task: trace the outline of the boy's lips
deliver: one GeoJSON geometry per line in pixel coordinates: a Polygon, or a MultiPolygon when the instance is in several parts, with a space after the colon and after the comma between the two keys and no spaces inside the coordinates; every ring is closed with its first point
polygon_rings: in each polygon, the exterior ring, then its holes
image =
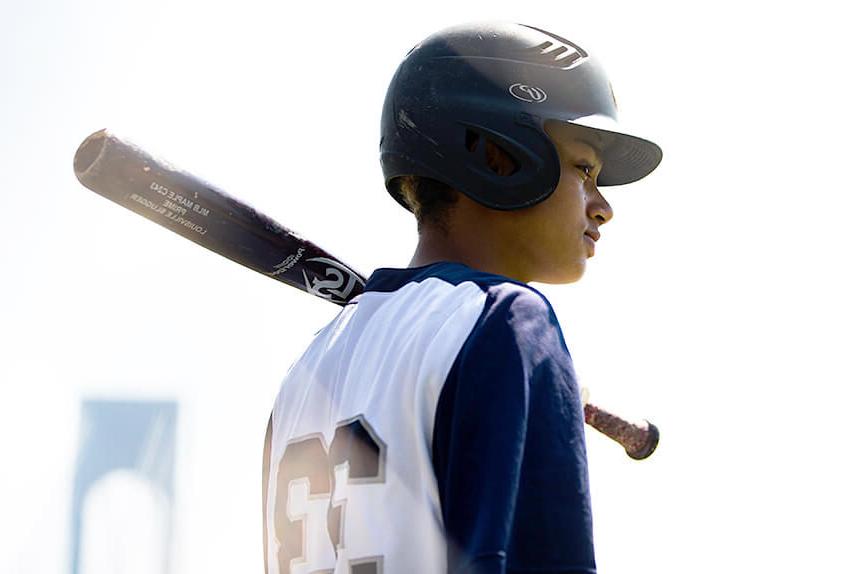
{"type": "Polygon", "coordinates": [[[589,257],[594,255],[595,251],[595,242],[594,238],[590,235],[586,233],[584,235],[585,239],[586,237],[586,242],[588,245],[588,255],[589,257]]]}

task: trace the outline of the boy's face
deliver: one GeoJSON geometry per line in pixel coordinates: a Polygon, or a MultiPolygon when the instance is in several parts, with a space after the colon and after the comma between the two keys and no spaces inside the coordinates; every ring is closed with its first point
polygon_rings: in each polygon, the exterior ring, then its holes
{"type": "Polygon", "coordinates": [[[611,219],[613,213],[611,207],[597,189],[596,182],[602,163],[594,147],[588,142],[578,138],[565,124],[550,123],[546,130],[557,146],[561,170],[558,186],[550,197],[535,206],[507,213],[509,235],[514,243],[511,254],[523,260],[513,262],[520,267],[525,280],[553,283],[570,283],[578,280],[584,273],[587,259],[593,256],[599,236],[599,227],[611,219]]]}

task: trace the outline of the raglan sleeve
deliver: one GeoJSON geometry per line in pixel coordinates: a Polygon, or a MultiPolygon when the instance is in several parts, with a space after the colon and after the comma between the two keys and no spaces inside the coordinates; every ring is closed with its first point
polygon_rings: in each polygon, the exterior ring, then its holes
{"type": "Polygon", "coordinates": [[[584,436],[583,412],[570,356],[552,308],[541,295],[525,287],[507,285],[490,292],[485,309],[452,366],[439,398],[433,435],[433,459],[448,547],[448,572],[464,574],[515,573],[595,573],[591,510],[584,436]]]}

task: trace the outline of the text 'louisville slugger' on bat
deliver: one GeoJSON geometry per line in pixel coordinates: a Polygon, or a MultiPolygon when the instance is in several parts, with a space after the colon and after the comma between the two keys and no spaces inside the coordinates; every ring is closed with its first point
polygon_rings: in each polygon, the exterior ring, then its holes
{"type": "MultiPolygon", "coordinates": [[[[319,247],[246,204],[196,177],[152,156],[138,147],[105,130],[99,130],[84,140],[74,156],[74,172],[85,187],[190,240],[260,273],[337,304],[344,305],[362,292],[366,278],[319,247]]],[[[640,459],[648,457],[656,448],[659,436],[657,428],[647,421],[633,423],[612,415],[591,404],[585,403],[585,422],[623,446],[630,457],[640,459]]]]}

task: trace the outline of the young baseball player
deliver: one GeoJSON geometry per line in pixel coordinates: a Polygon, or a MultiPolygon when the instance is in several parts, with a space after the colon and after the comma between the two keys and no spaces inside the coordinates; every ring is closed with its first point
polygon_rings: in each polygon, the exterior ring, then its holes
{"type": "Polygon", "coordinates": [[[521,25],[489,24],[450,28],[425,39],[404,58],[388,89],[382,116],[381,161],[388,192],[418,218],[419,244],[408,269],[377,269],[361,294],[321,331],[286,376],[274,406],[265,451],[265,556],[267,572],[406,573],[596,572],[581,400],[570,356],[552,307],[528,282],[565,283],[579,280],[613,211],[597,187],[625,184],[647,176],[662,160],[659,146],[616,129],[616,106],[610,84],[593,56],[574,43],[545,31],[521,25]]]}

